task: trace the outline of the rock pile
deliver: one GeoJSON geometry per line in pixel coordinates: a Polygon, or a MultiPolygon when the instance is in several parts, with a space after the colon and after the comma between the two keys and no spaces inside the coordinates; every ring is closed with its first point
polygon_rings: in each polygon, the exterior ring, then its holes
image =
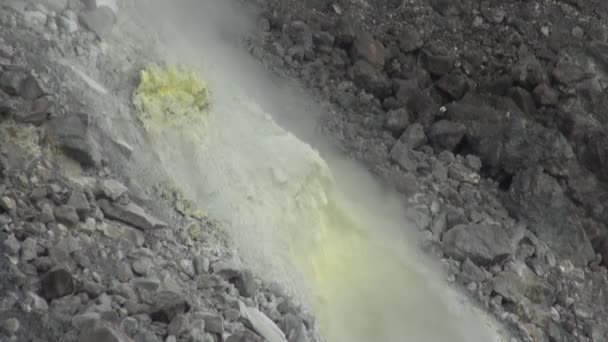
{"type": "Polygon", "coordinates": [[[606,298],[600,288],[606,285],[608,218],[603,203],[608,194],[604,177],[606,122],[603,113],[606,77],[606,8],[585,1],[556,3],[548,1],[509,2],[491,1],[411,1],[380,2],[330,1],[257,1],[261,9],[259,31],[248,40],[251,53],[278,74],[298,80],[321,101],[328,102],[327,131],[346,152],[367,163],[371,170],[391,182],[408,197],[425,198],[415,219],[424,235],[423,247],[443,258],[454,279],[474,293],[498,317],[511,325],[525,341],[605,341],[608,328],[604,322],[606,298]]]}
{"type": "MultiPolygon", "coordinates": [[[[59,38],[68,35],[72,39],[92,34],[98,39],[111,32],[116,8],[107,1],[79,2],[55,1],[8,1],[0,5],[0,40],[0,341],[144,342],[247,341],[317,341],[314,322],[275,285],[265,284],[244,267],[215,222],[204,216],[188,213],[188,204],[177,201],[174,194],[171,201],[160,199],[153,205],[139,199],[108,167],[108,140],[95,124],[95,115],[82,110],[52,72],[41,72],[39,66],[47,64],[43,32],[57,24],[56,36],[45,37],[69,44],[59,38]],[[28,44],[40,44],[40,50],[27,50],[28,44]],[[33,41],[19,40],[34,31],[33,41]],[[82,172],[72,173],[70,165],[75,165],[82,172]]],[[[119,149],[110,151],[130,155],[129,146],[112,141],[119,149]]]]}

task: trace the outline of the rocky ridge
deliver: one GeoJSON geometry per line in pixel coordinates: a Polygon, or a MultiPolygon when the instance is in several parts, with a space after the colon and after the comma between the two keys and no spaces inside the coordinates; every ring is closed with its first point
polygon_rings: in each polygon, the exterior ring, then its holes
{"type": "Polygon", "coordinates": [[[606,6],[596,1],[382,1],[255,1],[259,8],[258,32],[245,40],[252,54],[278,75],[296,80],[325,105],[329,114],[324,119],[324,130],[343,149],[413,201],[411,216],[423,233],[422,246],[443,259],[452,280],[464,286],[524,341],[605,341],[608,337],[608,327],[604,324],[608,224],[605,207],[605,117],[603,106],[606,100],[606,6]]]}

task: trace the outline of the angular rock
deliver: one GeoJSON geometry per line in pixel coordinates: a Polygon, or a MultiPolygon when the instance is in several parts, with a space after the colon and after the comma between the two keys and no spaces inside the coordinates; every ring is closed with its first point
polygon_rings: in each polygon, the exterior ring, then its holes
{"type": "Polygon", "coordinates": [[[238,331],[229,336],[226,340],[226,342],[261,342],[263,339],[259,336],[253,332],[247,329],[239,331],[238,331]]]}
{"type": "Polygon", "coordinates": [[[210,313],[206,313],[201,315],[201,318],[204,320],[205,324],[205,331],[216,334],[223,334],[224,332],[224,324],[223,317],[220,315],[210,313]]]}
{"type": "Polygon", "coordinates": [[[461,261],[468,258],[476,264],[481,265],[488,265],[504,259],[515,252],[512,239],[503,228],[498,226],[482,224],[461,224],[452,228],[443,234],[442,240],[446,255],[461,261]]]}
{"type": "Polygon", "coordinates": [[[79,17],[80,23],[85,27],[91,31],[96,34],[99,39],[103,39],[107,37],[111,32],[116,21],[116,15],[110,7],[106,6],[102,6],[81,13],[79,17]]]}
{"type": "Polygon", "coordinates": [[[437,88],[449,95],[452,100],[458,100],[462,98],[469,90],[469,85],[470,81],[465,75],[460,72],[451,72],[440,79],[436,84],[437,88]]]}
{"type": "Polygon", "coordinates": [[[263,337],[269,342],[287,342],[285,335],[275,323],[260,311],[256,308],[248,307],[239,300],[239,307],[241,315],[253,330],[263,337]]]}
{"type": "Polygon", "coordinates": [[[85,194],[81,191],[74,190],[71,195],[68,201],[67,205],[71,207],[75,208],[77,214],[80,220],[84,221],[90,215],[91,211],[91,207],[87,198],[85,194]]]}
{"type": "Polygon", "coordinates": [[[350,52],[353,60],[363,59],[376,68],[381,69],[384,67],[385,59],[385,49],[382,43],[374,39],[374,38],[369,32],[361,31],[356,35],[350,52]]]}
{"type": "Polygon", "coordinates": [[[453,57],[447,56],[433,55],[427,51],[424,51],[420,54],[423,67],[430,73],[434,75],[445,75],[449,73],[454,67],[455,60],[453,57]]]}
{"type": "Polygon", "coordinates": [[[157,321],[169,324],[177,315],[186,313],[190,308],[190,306],[183,295],[172,291],[161,291],[155,295],[154,302],[150,314],[153,321],[157,321]]]}
{"type": "Polygon", "coordinates": [[[448,175],[450,178],[460,182],[463,182],[473,184],[479,184],[481,179],[480,175],[476,172],[472,171],[462,164],[458,163],[453,163],[448,169],[448,175]]]}
{"type": "Polygon", "coordinates": [[[468,258],[463,261],[460,274],[457,276],[459,283],[466,285],[472,282],[479,283],[483,282],[490,277],[490,274],[475,264],[468,258]]]}
{"type": "Polygon", "coordinates": [[[60,223],[64,224],[68,226],[72,226],[76,224],[81,220],[76,210],[77,209],[70,205],[62,205],[55,208],[54,213],[55,219],[60,223]]]}
{"type": "Polygon", "coordinates": [[[354,83],[360,88],[365,90],[379,98],[382,99],[389,95],[391,91],[391,83],[381,72],[376,69],[367,61],[360,59],[355,62],[349,72],[354,83]]]}
{"type": "Polygon", "coordinates": [[[528,221],[529,228],[540,240],[546,242],[557,257],[571,260],[575,266],[585,266],[593,259],[595,254],[591,244],[583,228],[575,206],[567,197],[556,179],[543,172],[542,167],[528,169],[514,176],[509,192],[510,203],[509,207],[518,209],[512,210],[516,219],[528,221]]]}
{"type": "Polygon", "coordinates": [[[405,108],[400,108],[387,112],[386,117],[385,127],[390,131],[395,134],[401,134],[406,129],[409,124],[409,114],[405,108]]]}
{"type": "Polygon", "coordinates": [[[390,159],[396,163],[404,169],[410,172],[412,172],[416,170],[418,166],[414,158],[412,158],[411,151],[410,147],[407,146],[402,142],[399,139],[393,146],[390,152],[390,159]]]}
{"type": "Polygon", "coordinates": [[[543,83],[544,84],[540,84],[534,89],[533,94],[535,102],[539,105],[544,106],[552,106],[556,105],[559,101],[559,93],[548,85],[543,83]]]}
{"type": "Polygon", "coordinates": [[[301,342],[308,342],[309,340],[306,334],[306,329],[302,319],[291,313],[288,313],[282,317],[278,325],[285,334],[288,341],[301,342]]]}
{"type": "Polygon", "coordinates": [[[51,300],[63,297],[72,293],[75,291],[75,284],[71,273],[66,268],[59,268],[50,271],[41,279],[41,296],[45,299],[50,301],[51,300]]]}
{"type": "Polygon", "coordinates": [[[516,303],[525,303],[526,299],[536,304],[547,306],[553,305],[553,303],[555,289],[542,279],[537,276],[525,265],[519,265],[516,271],[504,271],[497,274],[492,281],[494,290],[504,298],[516,303]]]}
{"type": "Polygon", "coordinates": [[[213,264],[213,269],[214,273],[222,277],[235,286],[238,290],[241,296],[246,297],[254,297],[257,292],[257,286],[253,275],[251,271],[245,269],[241,269],[229,263],[220,262],[213,264]]]}
{"type": "Polygon", "coordinates": [[[52,120],[49,129],[49,134],[56,144],[65,154],[78,162],[85,167],[97,167],[101,165],[101,157],[98,145],[91,134],[90,119],[88,114],[82,113],[72,113],[52,120]]]}
{"type": "Polygon", "coordinates": [[[132,202],[128,203],[129,204],[112,203],[104,199],[100,199],[97,203],[99,207],[103,212],[106,217],[117,220],[142,230],[160,229],[167,227],[167,224],[152,216],[145,212],[145,210],[132,202]]]}
{"type": "Polygon", "coordinates": [[[403,134],[399,137],[399,141],[403,142],[407,146],[413,149],[416,149],[426,144],[427,142],[427,136],[425,135],[424,128],[421,124],[417,123],[411,123],[406,129],[403,134]]]}
{"type": "Polygon", "coordinates": [[[402,32],[399,38],[399,47],[403,52],[408,53],[413,52],[419,49],[423,46],[424,42],[420,34],[416,30],[412,29],[407,29],[403,32],[402,32]]]}
{"type": "Polygon", "coordinates": [[[31,237],[26,238],[21,245],[21,260],[25,261],[26,262],[33,260],[38,256],[37,253],[36,249],[37,245],[37,241],[31,237]]]}
{"type": "Polygon", "coordinates": [[[91,325],[92,326],[87,327],[81,331],[77,342],[132,342],[134,341],[121,331],[115,327],[106,322],[98,321],[91,325]]]}
{"type": "Polygon", "coordinates": [[[178,337],[187,332],[190,326],[189,320],[187,316],[182,314],[178,314],[180,315],[176,315],[169,325],[167,329],[168,334],[171,335],[178,337]]]}
{"type": "Polygon", "coordinates": [[[127,192],[128,188],[121,183],[113,179],[105,179],[100,182],[100,186],[99,193],[115,202],[118,199],[127,192]]]}
{"type": "Polygon", "coordinates": [[[581,66],[575,64],[569,63],[558,63],[554,69],[552,74],[555,79],[559,82],[567,85],[572,83],[581,81],[590,76],[581,66]]]}
{"type": "Polygon", "coordinates": [[[445,120],[440,120],[432,125],[429,130],[427,135],[429,140],[436,146],[449,151],[453,151],[463,138],[467,130],[463,124],[445,120]]]}
{"type": "Polygon", "coordinates": [[[19,331],[20,327],[20,323],[18,319],[14,318],[9,318],[0,322],[0,330],[9,336],[13,336],[19,331]]]}
{"type": "Polygon", "coordinates": [[[21,246],[20,242],[16,239],[14,234],[10,234],[7,238],[3,243],[3,247],[4,246],[6,251],[11,255],[16,255],[20,252],[21,246]]]}
{"type": "Polygon", "coordinates": [[[514,87],[510,89],[508,94],[523,112],[528,115],[532,115],[536,113],[536,107],[534,99],[530,93],[526,89],[519,87],[514,87]]]}

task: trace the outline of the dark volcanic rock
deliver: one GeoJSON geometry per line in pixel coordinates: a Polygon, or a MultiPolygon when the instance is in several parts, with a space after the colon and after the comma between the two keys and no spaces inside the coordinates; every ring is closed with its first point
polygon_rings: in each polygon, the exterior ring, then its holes
{"type": "Polygon", "coordinates": [[[447,120],[440,120],[432,125],[429,130],[427,135],[432,144],[440,149],[443,149],[453,151],[458,144],[460,143],[466,132],[466,128],[463,124],[449,121],[447,120]]]}
{"type": "Polygon", "coordinates": [[[385,49],[382,43],[374,39],[374,37],[368,32],[362,31],[356,35],[350,52],[353,60],[364,59],[373,66],[381,70],[384,67],[385,59],[385,49]]]}
{"type": "Polygon", "coordinates": [[[444,76],[437,82],[436,87],[448,94],[452,100],[458,100],[462,98],[466,93],[469,89],[469,85],[470,81],[465,75],[459,72],[453,72],[444,76]]]}
{"type": "Polygon", "coordinates": [[[542,168],[532,168],[517,174],[514,178],[509,191],[509,196],[513,203],[518,209],[514,211],[515,216],[526,220],[529,225],[529,229],[550,246],[557,257],[571,260],[574,265],[583,266],[594,258],[594,252],[580,221],[575,206],[566,196],[556,179],[543,172],[542,168]]]}
{"type": "Polygon", "coordinates": [[[386,116],[385,127],[390,131],[395,134],[399,134],[403,133],[408,126],[410,121],[409,114],[405,108],[400,108],[387,112],[386,116]]]}
{"type": "Polygon", "coordinates": [[[155,321],[163,322],[168,324],[178,315],[186,313],[191,309],[189,304],[183,295],[170,291],[161,291],[155,295],[150,317],[155,321]]]}
{"type": "Polygon", "coordinates": [[[111,203],[104,199],[100,199],[98,202],[99,207],[108,218],[114,219],[125,223],[142,230],[147,230],[167,227],[167,224],[154,217],[149,214],[142,208],[131,202],[127,204],[111,203]]]}
{"type": "Polygon", "coordinates": [[[86,167],[97,167],[101,165],[101,157],[98,145],[91,134],[90,119],[88,114],[82,113],[73,113],[54,119],[49,126],[50,134],[56,144],[65,154],[79,162],[86,167]]]}
{"type": "Polygon", "coordinates": [[[354,82],[357,86],[382,99],[389,95],[391,91],[391,84],[387,77],[365,60],[358,60],[349,71],[354,82]]]}
{"type": "Polygon", "coordinates": [[[63,268],[59,268],[48,272],[41,280],[41,293],[42,297],[50,301],[70,294],[75,291],[75,285],[74,280],[71,273],[67,270],[63,268]]]}
{"type": "Polygon", "coordinates": [[[483,224],[473,224],[471,225],[457,225],[446,232],[443,236],[442,241],[444,245],[446,255],[458,260],[464,260],[468,258],[475,263],[481,265],[488,265],[499,261],[514,253],[513,240],[509,235],[502,227],[483,224]]]}

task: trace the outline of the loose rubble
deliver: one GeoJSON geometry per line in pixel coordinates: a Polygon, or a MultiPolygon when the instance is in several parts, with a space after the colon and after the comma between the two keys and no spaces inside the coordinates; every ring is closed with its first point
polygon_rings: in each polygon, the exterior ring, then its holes
{"type": "Polygon", "coordinates": [[[345,152],[366,163],[371,171],[391,183],[418,207],[426,218],[415,221],[423,232],[422,248],[443,258],[455,280],[505,323],[523,341],[606,341],[604,292],[597,289],[607,283],[606,274],[608,219],[603,203],[608,194],[605,189],[605,126],[601,108],[606,101],[604,86],[606,70],[606,7],[584,2],[540,2],[461,1],[328,2],[258,1],[261,19],[271,24],[248,39],[253,55],[274,72],[307,88],[329,110],[323,128],[345,152]],[[294,51],[302,47],[288,28],[295,22],[309,31],[301,34],[315,37],[307,59],[298,59],[283,51],[294,51]],[[596,299],[581,299],[594,292],[596,299]],[[579,302],[585,309],[575,309],[579,302]]]}

